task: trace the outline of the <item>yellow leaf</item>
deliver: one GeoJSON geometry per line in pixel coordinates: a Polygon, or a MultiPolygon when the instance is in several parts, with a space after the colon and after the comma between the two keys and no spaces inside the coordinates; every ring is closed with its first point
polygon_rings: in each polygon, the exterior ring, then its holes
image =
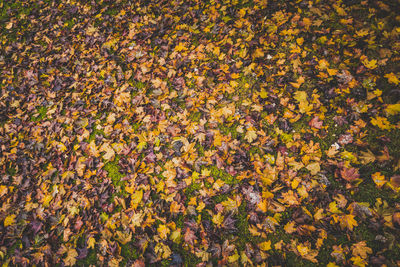
{"type": "Polygon", "coordinates": [[[292,222],[288,222],[284,227],[285,232],[289,234],[291,234],[295,232],[296,230],[295,226],[295,222],[293,220],[292,222]]]}
{"type": "Polygon", "coordinates": [[[372,249],[368,247],[366,241],[361,241],[357,243],[352,245],[352,248],[351,246],[353,256],[359,256],[363,259],[367,259],[368,255],[368,254],[372,254],[372,249]]]}
{"type": "Polygon", "coordinates": [[[263,88],[260,93],[260,97],[264,99],[268,97],[268,92],[263,88]]]}
{"type": "Polygon", "coordinates": [[[253,56],[256,58],[260,58],[264,57],[264,53],[261,48],[257,48],[254,53],[253,56]]]}
{"type": "Polygon", "coordinates": [[[389,121],[384,117],[377,116],[376,118],[372,118],[371,120],[371,124],[378,127],[383,130],[388,130],[392,128],[393,127],[389,121]]]}
{"type": "Polygon", "coordinates": [[[400,81],[399,80],[393,72],[392,72],[388,74],[385,74],[384,77],[387,78],[389,83],[394,83],[392,84],[398,85],[400,81]]]}
{"type": "Polygon", "coordinates": [[[87,245],[88,243],[87,248],[92,248],[93,250],[96,242],[95,238],[91,237],[90,236],[87,243],[87,245]]]}
{"type": "Polygon", "coordinates": [[[162,239],[166,239],[168,234],[170,233],[170,229],[165,225],[164,224],[160,224],[158,228],[157,229],[157,230],[159,234],[162,239]]]}
{"type": "Polygon", "coordinates": [[[196,209],[199,213],[200,212],[205,208],[205,204],[202,200],[201,203],[200,201],[196,209]]]}
{"type": "Polygon", "coordinates": [[[75,265],[76,261],[76,258],[78,255],[77,251],[75,249],[70,248],[67,252],[67,256],[64,260],[64,264],[67,266],[71,266],[75,265]]]}
{"type": "Polygon", "coordinates": [[[223,213],[219,213],[217,214],[212,216],[212,222],[218,226],[220,226],[222,224],[224,217],[222,214],[223,213]]]}
{"type": "Polygon", "coordinates": [[[107,143],[105,143],[101,146],[100,151],[105,152],[105,155],[104,153],[103,158],[107,161],[113,160],[115,155],[115,153],[111,146],[107,143]]]}
{"type": "Polygon", "coordinates": [[[239,258],[240,257],[238,253],[235,251],[235,254],[231,256],[228,257],[228,261],[229,263],[233,263],[237,261],[239,258]]]}
{"type": "Polygon", "coordinates": [[[267,251],[271,249],[271,241],[269,240],[264,242],[263,242],[259,244],[259,248],[264,251],[267,251]]]}
{"type": "Polygon", "coordinates": [[[8,187],[4,185],[0,185],[0,197],[1,197],[8,193],[8,187]]]}
{"type": "Polygon", "coordinates": [[[387,105],[386,109],[385,109],[388,114],[391,115],[395,115],[399,113],[400,113],[400,103],[396,104],[391,104],[387,105]]]}
{"type": "Polygon", "coordinates": [[[329,62],[327,60],[323,59],[318,61],[319,65],[319,67],[318,65],[319,69],[324,69],[328,68],[329,64],[329,62]]]}
{"type": "Polygon", "coordinates": [[[244,138],[250,143],[252,143],[257,137],[257,133],[254,128],[251,127],[246,133],[245,137],[244,138]]]}
{"type": "Polygon", "coordinates": [[[338,265],[333,262],[329,262],[326,267],[339,267],[339,265],[338,265]]]}
{"type": "Polygon", "coordinates": [[[94,140],[93,140],[89,143],[88,147],[89,151],[89,155],[96,157],[99,157],[100,156],[100,152],[98,150],[94,140]]]}
{"type": "Polygon", "coordinates": [[[304,42],[304,38],[302,37],[296,39],[297,44],[301,46],[304,42]]]}
{"type": "Polygon", "coordinates": [[[117,231],[116,234],[117,234],[117,238],[116,238],[120,243],[124,245],[131,241],[132,237],[132,233],[124,233],[120,231],[117,231]]]}
{"type": "Polygon", "coordinates": [[[175,48],[174,50],[178,52],[188,49],[186,48],[184,43],[180,42],[175,48]]]}
{"type": "Polygon", "coordinates": [[[6,227],[14,224],[15,222],[16,215],[14,214],[7,216],[4,221],[4,226],[6,227]]]}
{"type": "Polygon", "coordinates": [[[131,200],[133,208],[136,209],[136,208],[141,201],[143,196],[143,192],[142,190],[138,190],[134,192],[131,196],[131,200]]]}
{"type": "Polygon", "coordinates": [[[309,248],[308,247],[301,244],[300,244],[296,246],[297,250],[302,257],[306,256],[309,252],[309,248]]]}
{"type": "Polygon", "coordinates": [[[366,58],[361,62],[365,65],[363,66],[367,67],[369,69],[373,69],[377,68],[377,60],[374,59],[370,61],[366,58]]]}
{"type": "Polygon", "coordinates": [[[309,164],[305,167],[310,171],[311,175],[316,175],[320,170],[320,165],[318,162],[314,162],[309,164]]]}
{"type": "Polygon", "coordinates": [[[173,242],[178,243],[181,237],[181,229],[176,229],[178,230],[173,231],[170,236],[170,238],[173,242]]]}
{"type": "Polygon", "coordinates": [[[336,75],[338,72],[338,70],[337,69],[333,69],[327,68],[327,71],[330,76],[336,75]]]}
{"type": "Polygon", "coordinates": [[[371,175],[373,176],[371,176],[373,180],[377,186],[379,188],[380,188],[384,185],[385,185],[387,181],[385,180],[385,176],[380,173],[381,172],[377,172],[373,174],[371,175]]]}
{"type": "Polygon", "coordinates": [[[304,83],[305,79],[303,76],[301,76],[297,79],[296,83],[292,82],[290,82],[291,85],[296,88],[300,88],[298,87],[302,86],[300,85],[304,83]]]}
{"type": "Polygon", "coordinates": [[[340,224],[342,228],[346,227],[352,231],[354,227],[354,226],[358,226],[358,224],[356,220],[354,219],[354,215],[343,215],[345,216],[341,216],[340,224]]]}
{"type": "Polygon", "coordinates": [[[375,161],[376,159],[376,158],[372,152],[368,149],[366,152],[362,151],[361,150],[361,155],[359,157],[361,161],[362,164],[367,164],[375,161]]]}

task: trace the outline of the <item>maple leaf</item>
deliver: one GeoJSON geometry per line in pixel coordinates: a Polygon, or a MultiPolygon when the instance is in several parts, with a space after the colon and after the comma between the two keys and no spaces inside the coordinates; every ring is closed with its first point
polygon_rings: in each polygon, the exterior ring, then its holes
{"type": "Polygon", "coordinates": [[[352,245],[351,248],[353,256],[358,257],[356,256],[360,256],[362,259],[366,259],[368,256],[368,254],[372,254],[372,249],[368,247],[366,241],[361,241],[357,243],[352,245]]]}
{"type": "Polygon", "coordinates": [[[120,243],[124,245],[131,241],[132,239],[132,233],[129,233],[118,231],[116,232],[117,236],[116,240],[120,242],[120,243]]]}
{"type": "Polygon", "coordinates": [[[16,215],[14,214],[7,216],[4,221],[4,226],[6,227],[14,224],[15,222],[16,215]]]}
{"type": "Polygon", "coordinates": [[[296,248],[301,257],[305,258],[306,259],[311,261],[311,262],[315,263],[319,262],[315,258],[318,254],[318,252],[316,251],[311,250],[307,245],[300,244],[296,246],[296,248]]]}
{"type": "Polygon", "coordinates": [[[362,62],[366,68],[367,67],[369,69],[373,69],[377,68],[377,60],[373,59],[374,60],[369,60],[365,57],[362,61],[362,62]]]}
{"type": "Polygon", "coordinates": [[[217,213],[217,214],[212,216],[212,222],[218,226],[218,227],[221,226],[222,223],[224,219],[224,215],[223,217],[222,213],[217,213]]]}
{"type": "Polygon", "coordinates": [[[333,158],[339,151],[337,150],[339,146],[337,143],[336,145],[334,144],[332,145],[331,145],[329,149],[325,152],[326,154],[329,158],[333,158]]]}
{"type": "Polygon", "coordinates": [[[138,205],[141,201],[143,197],[143,191],[141,190],[137,190],[132,194],[131,195],[131,200],[132,206],[135,210],[136,209],[138,205]]]}
{"type": "Polygon", "coordinates": [[[340,221],[340,226],[343,228],[347,228],[353,231],[354,226],[358,226],[358,224],[356,220],[354,218],[355,216],[350,214],[348,215],[346,215],[340,216],[339,223],[340,221]]]}
{"type": "Polygon", "coordinates": [[[387,78],[389,83],[394,83],[392,84],[398,85],[400,81],[399,80],[393,72],[390,73],[386,74],[385,73],[384,77],[387,78]]]}
{"type": "Polygon", "coordinates": [[[75,265],[76,261],[77,261],[76,256],[77,258],[78,254],[76,250],[72,248],[69,248],[67,251],[67,255],[65,259],[64,260],[64,264],[67,266],[71,266],[75,265]]]}
{"type": "Polygon", "coordinates": [[[361,150],[361,155],[358,157],[361,159],[361,163],[366,164],[374,162],[376,159],[373,153],[368,149],[366,152],[362,151],[361,150]]]}
{"type": "Polygon", "coordinates": [[[317,129],[321,129],[323,124],[323,121],[320,121],[318,116],[315,116],[309,123],[310,126],[315,128],[317,129]]]}
{"type": "Polygon", "coordinates": [[[88,243],[87,248],[91,248],[94,249],[96,241],[95,238],[91,237],[90,236],[87,243],[87,245],[88,243]]]}
{"type": "Polygon", "coordinates": [[[164,224],[160,224],[158,228],[157,227],[157,231],[162,239],[166,239],[169,233],[170,233],[170,229],[165,225],[164,224]]]}
{"type": "Polygon", "coordinates": [[[251,127],[251,128],[248,129],[244,138],[250,143],[251,143],[258,137],[257,133],[255,129],[251,127]]]}
{"type": "Polygon", "coordinates": [[[115,155],[115,151],[113,149],[108,143],[104,143],[100,148],[101,153],[102,152],[106,152],[105,153],[103,156],[103,158],[107,161],[111,161],[113,160],[115,155]]]}
{"type": "Polygon", "coordinates": [[[314,162],[309,164],[305,167],[310,171],[311,175],[315,175],[320,172],[320,165],[318,162],[314,162]]]}
{"type": "Polygon", "coordinates": [[[95,157],[99,157],[100,155],[100,151],[98,150],[94,140],[92,140],[89,144],[88,146],[89,152],[90,155],[95,157]]]}
{"type": "Polygon", "coordinates": [[[184,236],[184,241],[189,244],[192,245],[193,245],[195,240],[197,240],[197,239],[194,233],[190,228],[186,228],[186,230],[184,236]]]}
{"type": "Polygon", "coordinates": [[[264,251],[267,251],[271,249],[271,241],[269,240],[258,244],[259,248],[264,251]]]}
{"type": "Polygon", "coordinates": [[[378,188],[380,188],[384,185],[385,185],[387,181],[385,180],[385,176],[380,173],[381,172],[377,172],[373,174],[372,173],[371,177],[376,185],[377,185],[378,188]]]}
{"type": "Polygon", "coordinates": [[[400,103],[396,104],[390,104],[386,106],[385,111],[390,115],[395,115],[399,113],[400,113],[400,103]]]}
{"type": "Polygon", "coordinates": [[[353,182],[354,181],[360,177],[359,174],[358,169],[354,168],[348,168],[344,167],[340,172],[342,178],[347,181],[349,182],[353,182]]]}
{"type": "Polygon", "coordinates": [[[292,222],[288,222],[284,227],[285,232],[289,234],[291,234],[295,232],[296,232],[295,224],[296,224],[293,220],[292,222]]]}

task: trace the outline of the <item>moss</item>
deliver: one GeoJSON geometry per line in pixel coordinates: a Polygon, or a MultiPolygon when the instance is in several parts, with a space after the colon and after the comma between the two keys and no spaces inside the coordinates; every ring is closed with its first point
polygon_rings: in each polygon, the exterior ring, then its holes
{"type": "Polygon", "coordinates": [[[134,260],[138,258],[138,254],[136,249],[135,248],[132,241],[126,244],[121,244],[121,256],[124,258],[125,264],[122,264],[122,266],[125,266],[128,260],[134,260]]]}
{"type": "Polygon", "coordinates": [[[236,139],[238,135],[238,131],[237,133],[236,129],[238,125],[237,123],[231,123],[229,124],[219,124],[218,127],[222,134],[228,136],[229,136],[229,133],[233,139],[236,139]]]}
{"type": "Polygon", "coordinates": [[[389,203],[393,203],[394,199],[390,197],[393,193],[393,192],[387,189],[383,188],[378,189],[374,183],[371,179],[370,179],[365,182],[362,183],[357,187],[355,192],[352,197],[355,201],[360,202],[367,202],[371,205],[375,204],[377,198],[380,198],[385,200],[389,203]]]}
{"type": "Polygon", "coordinates": [[[90,135],[89,136],[88,141],[89,143],[94,140],[95,140],[96,136],[99,135],[105,136],[105,134],[103,130],[97,129],[97,125],[95,123],[92,127],[92,131],[90,135]]]}
{"type": "Polygon", "coordinates": [[[198,143],[196,143],[195,147],[200,157],[203,157],[204,155],[204,147],[198,143]]]}
{"type": "Polygon", "coordinates": [[[302,267],[315,266],[315,264],[310,261],[305,260],[298,256],[293,252],[288,252],[286,255],[286,260],[287,266],[297,266],[302,267]]]}
{"type": "Polygon", "coordinates": [[[95,251],[96,250],[90,249],[86,258],[78,260],[76,263],[77,266],[84,266],[97,265],[97,255],[95,251]]]}
{"type": "Polygon", "coordinates": [[[190,113],[189,117],[187,118],[191,121],[199,122],[202,116],[202,113],[200,112],[192,112],[194,113],[190,113]]]}
{"type": "Polygon", "coordinates": [[[228,198],[228,194],[219,194],[213,197],[213,199],[214,203],[217,204],[227,200],[228,198]]]}
{"type": "Polygon", "coordinates": [[[6,173],[11,176],[17,175],[16,174],[17,172],[15,167],[10,167],[6,168],[6,173]]]}
{"type": "Polygon", "coordinates": [[[237,234],[238,238],[236,241],[236,244],[239,251],[244,251],[247,242],[248,243],[258,243],[262,241],[263,240],[259,237],[254,236],[250,233],[249,229],[249,225],[247,215],[247,205],[246,201],[243,201],[239,207],[237,217],[236,226],[238,230],[237,234]]]}
{"type": "Polygon", "coordinates": [[[201,189],[202,185],[201,183],[197,183],[193,182],[194,183],[191,183],[189,187],[187,187],[185,191],[185,195],[188,197],[192,196],[194,192],[199,191],[201,189]]]}
{"type": "Polygon", "coordinates": [[[238,183],[239,181],[225,171],[221,169],[220,169],[216,166],[212,165],[208,167],[211,172],[211,176],[215,178],[216,179],[220,179],[226,183],[226,184],[233,185],[238,183]]]}
{"type": "Polygon", "coordinates": [[[181,257],[183,264],[183,266],[187,267],[191,266],[195,266],[202,261],[195,255],[189,251],[188,251],[181,246],[177,244],[174,243],[172,246],[170,246],[173,253],[177,254],[181,257]]]}
{"type": "Polygon", "coordinates": [[[35,115],[31,116],[31,121],[34,121],[35,122],[43,120],[46,116],[47,114],[47,107],[42,106],[38,106],[40,107],[37,107],[37,113],[35,115]]]}
{"type": "Polygon", "coordinates": [[[106,163],[103,168],[104,170],[108,172],[108,177],[110,177],[111,178],[114,185],[117,186],[122,186],[124,183],[120,180],[125,176],[124,174],[120,172],[120,168],[118,164],[119,160],[119,158],[117,155],[114,160],[114,161],[106,163]]]}
{"type": "Polygon", "coordinates": [[[185,219],[184,215],[180,214],[177,216],[177,219],[175,221],[177,228],[183,229],[181,228],[183,228],[184,220],[185,219]]]}

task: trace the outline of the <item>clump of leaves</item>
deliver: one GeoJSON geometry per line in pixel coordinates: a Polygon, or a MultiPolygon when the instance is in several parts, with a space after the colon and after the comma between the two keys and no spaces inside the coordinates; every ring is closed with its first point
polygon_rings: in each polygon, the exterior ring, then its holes
{"type": "Polygon", "coordinates": [[[400,195],[400,101],[398,60],[399,56],[399,17],[395,1],[236,1],[124,1],[87,3],[83,1],[41,1],[31,4],[18,0],[0,2],[0,20],[4,26],[0,30],[0,177],[0,258],[5,265],[166,265],[261,265],[268,261],[271,265],[384,266],[399,265],[400,195]]]}

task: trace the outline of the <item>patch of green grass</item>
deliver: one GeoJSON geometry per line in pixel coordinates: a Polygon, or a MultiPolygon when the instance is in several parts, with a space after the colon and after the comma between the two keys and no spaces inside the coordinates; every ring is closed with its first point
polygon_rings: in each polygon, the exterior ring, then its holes
{"type": "Polygon", "coordinates": [[[229,174],[224,170],[218,168],[217,166],[212,165],[207,168],[211,171],[211,176],[215,178],[216,179],[220,179],[226,183],[226,184],[231,185],[237,184],[239,181],[229,174]]]}
{"type": "Polygon", "coordinates": [[[126,244],[121,244],[121,256],[123,257],[123,261],[121,262],[120,266],[126,266],[128,260],[135,260],[138,258],[138,254],[136,249],[133,244],[134,244],[132,241],[126,244]]]}
{"type": "Polygon", "coordinates": [[[94,124],[92,128],[92,131],[90,135],[89,136],[88,141],[89,143],[94,140],[95,140],[96,136],[96,135],[100,135],[105,136],[105,134],[103,130],[97,129],[96,124],[94,124]]]}
{"type": "Polygon", "coordinates": [[[237,133],[236,129],[238,125],[237,123],[231,124],[233,123],[228,124],[224,123],[225,124],[218,124],[218,127],[222,134],[228,136],[230,134],[233,139],[236,139],[238,135],[238,131],[237,133]]]}
{"type": "Polygon", "coordinates": [[[108,172],[108,177],[110,177],[111,178],[114,185],[117,186],[122,186],[123,184],[124,183],[120,180],[125,176],[124,174],[120,172],[120,168],[118,164],[119,160],[119,158],[117,155],[114,160],[115,161],[109,162],[108,162],[104,165],[103,169],[108,172]]]}
{"type": "Polygon", "coordinates": [[[188,198],[192,196],[194,193],[195,192],[200,190],[202,186],[202,184],[200,183],[196,183],[194,182],[190,184],[190,186],[185,189],[185,194],[188,198]]]}
{"type": "Polygon", "coordinates": [[[189,120],[192,121],[199,122],[201,118],[202,114],[201,112],[192,112],[194,113],[190,113],[190,115],[188,117],[189,120]]]}
{"type": "Polygon", "coordinates": [[[215,195],[213,198],[214,203],[217,204],[227,200],[228,198],[228,194],[217,194],[219,195],[215,195]]]}
{"type": "Polygon", "coordinates": [[[178,228],[182,229],[183,228],[184,220],[184,215],[180,214],[177,216],[177,220],[176,218],[175,223],[177,227],[178,228]]]}
{"type": "Polygon", "coordinates": [[[31,121],[34,121],[35,122],[43,120],[46,117],[47,113],[47,109],[48,111],[47,107],[42,106],[38,106],[40,107],[37,107],[37,113],[36,113],[32,116],[31,117],[31,121]]]}
{"type": "Polygon", "coordinates": [[[360,202],[367,202],[371,205],[375,204],[377,198],[380,198],[385,200],[389,203],[395,202],[394,201],[393,197],[389,197],[394,193],[388,189],[382,188],[377,188],[373,181],[370,178],[369,180],[362,182],[359,186],[358,184],[357,190],[352,197],[355,201],[360,202]]]}
{"type": "Polygon", "coordinates": [[[249,225],[247,215],[248,214],[246,209],[247,205],[246,201],[243,201],[239,207],[237,217],[236,226],[238,230],[237,234],[238,238],[236,241],[236,244],[239,251],[244,251],[245,247],[247,243],[252,243],[254,244],[262,242],[262,238],[254,236],[250,233],[249,229],[249,225]]]}

